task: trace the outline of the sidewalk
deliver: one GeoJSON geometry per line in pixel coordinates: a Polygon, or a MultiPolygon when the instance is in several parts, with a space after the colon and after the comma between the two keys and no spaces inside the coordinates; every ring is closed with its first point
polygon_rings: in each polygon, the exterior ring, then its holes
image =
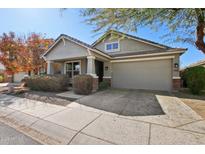
{"type": "MultiPolygon", "coordinates": [[[[165,116],[138,116],[132,117],[120,116],[111,112],[107,112],[73,102],[66,106],[62,106],[49,104],[43,102],[20,98],[8,95],[0,94],[0,121],[14,128],[37,141],[43,144],[205,144],[205,121],[188,107],[186,105],[180,104],[179,100],[174,98],[168,98],[164,96],[159,96],[158,98],[166,114],[165,116]],[[176,107],[179,111],[175,111],[176,107]]],[[[89,98],[94,96],[85,96],[89,98]]]]}

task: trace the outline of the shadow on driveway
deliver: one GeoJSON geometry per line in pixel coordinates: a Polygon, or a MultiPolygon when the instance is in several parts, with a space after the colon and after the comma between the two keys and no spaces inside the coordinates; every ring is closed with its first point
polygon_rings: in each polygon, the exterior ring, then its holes
{"type": "MultiPolygon", "coordinates": [[[[139,90],[127,90],[112,89],[100,92],[84,97],[76,101],[77,103],[91,107],[109,112],[115,113],[120,115],[129,116],[138,116],[159,115],[163,115],[164,113],[161,107],[156,98],[156,92],[151,91],[139,90]]],[[[160,94],[164,94],[168,95],[165,93],[161,93],[160,91],[160,94]]]]}

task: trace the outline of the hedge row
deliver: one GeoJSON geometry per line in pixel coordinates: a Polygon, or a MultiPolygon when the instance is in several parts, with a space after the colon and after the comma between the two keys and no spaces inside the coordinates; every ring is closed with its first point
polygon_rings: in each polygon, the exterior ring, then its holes
{"type": "Polygon", "coordinates": [[[65,75],[56,75],[50,76],[47,75],[43,76],[35,76],[29,77],[24,79],[24,81],[27,87],[28,87],[32,90],[43,91],[63,91],[68,89],[69,85],[69,77],[65,75]]]}
{"type": "Polygon", "coordinates": [[[184,82],[184,83],[190,90],[193,94],[200,94],[201,91],[205,89],[205,68],[201,66],[196,66],[198,67],[194,67],[186,69],[182,74],[182,78],[184,82]]]}

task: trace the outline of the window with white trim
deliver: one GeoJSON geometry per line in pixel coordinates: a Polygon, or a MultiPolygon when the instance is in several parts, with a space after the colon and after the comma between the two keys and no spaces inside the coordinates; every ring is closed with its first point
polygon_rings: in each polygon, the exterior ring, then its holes
{"type": "Polygon", "coordinates": [[[105,43],[105,51],[110,52],[120,51],[119,50],[119,42],[113,42],[111,43],[105,43]]]}

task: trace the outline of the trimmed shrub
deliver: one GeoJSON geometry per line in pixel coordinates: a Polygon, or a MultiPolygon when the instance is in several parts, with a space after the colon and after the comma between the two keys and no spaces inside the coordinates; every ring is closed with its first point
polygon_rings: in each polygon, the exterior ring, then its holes
{"type": "Polygon", "coordinates": [[[0,75],[0,82],[1,84],[4,80],[4,79],[3,75],[0,75]]]}
{"type": "Polygon", "coordinates": [[[193,94],[199,94],[205,87],[205,68],[201,66],[196,66],[198,67],[189,68],[185,70],[184,75],[184,79],[186,82],[187,86],[190,90],[192,93],[193,94]]]}
{"type": "Polygon", "coordinates": [[[65,75],[54,75],[50,76],[46,75],[44,76],[36,76],[28,77],[24,79],[25,83],[25,85],[31,89],[31,90],[42,91],[62,91],[67,90],[67,89],[69,85],[69,77],[65,75]]]}
{"type": "Polygon", "coordinates": [[[109,88],[110,86],[108,81],[104,81],[100,82],[99,86],[99,90],[104,90],[109,88]]]}
{"type": "Polygon", "coordinates": [[[93,77],[90,75],[76,75],[78,76],[74,76],[73,83],[73,89],[76,94],[80,94],[87,95],[93,92],[92,91],[93,77]]]}

